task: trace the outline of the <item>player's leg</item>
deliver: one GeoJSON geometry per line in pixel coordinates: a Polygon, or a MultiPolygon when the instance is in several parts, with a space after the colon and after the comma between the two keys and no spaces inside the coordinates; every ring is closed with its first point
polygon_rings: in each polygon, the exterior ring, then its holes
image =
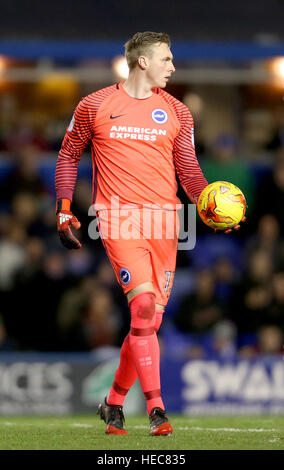
{"type": "MultiPolygon", "coordinates": [[[[129,340],[129,333],[125,339],[121,348],[120,359],[120,363],[118,368],[116,371],[114,380],[109,395],[109,403],[123,406],[123,404],[127,393],[138,378],[136,367],[131,352],[129,340]]],[[[136,296],[144,292],[154,292],[153,283],[144,283],[131,291],[127,296],[129,302],[136,296]]],[[[164,306],[155,305],[155,321],[154,328],[157,333],[162,320],[162,315],[164,310],[164,306]]]]}
{"type": "MultiPolygon", "coordinates": [[[[150,240],[153,277],[153,283],[156,294],[156,326],[159,328],[161,324],[165,307],[169,299],[172,288],[176,262],[177,245],[178,241],[177,236],[171,238],[164,237],[160,240],[150,240]]],[[[172,434],[173,430],[171,425],[169,422],[164,408],[154,407],[149,414],[150,426],[150,434],[151,436],[172,434]]],[[[165,230],[163,230],[163,235],[165,234],[165,230]]]]}
{"type": "MultiPolygon", "coordinates": [[[[102,239],[110,260],[113,267],[118,281],[126,294],[136,288],[137,295],[143,292],[148,292],[154,296],[154,289],[150,281],[152,278],[152,271],[149,251],[143,241],[135,240],[121,240],[102,239]]],[[[130,345],[130,335],[127,335],[121,348],[120,363],[115,375],[114,381],[109,394],[108,400],[104,403],[100,405],[100,413],[102,418],[107,422],[108,415],[112,410],[117,411],[117,416],[119,409],[122,413],[122,407],[126,394],[129,389],[137,379],[137,372],[135,363],[133,360],[130,345]]],[[[108,423],[106,433],[114,433],[114,429],[118,422],[119,427],[115,433],[122,434],[123,422],[122,417],[119,424],[119,419],[115,421],[113,420],[108,423]]]]}
{"type": "MultiPolygon", "coordinates": [[[[173,429],[167,418],[163,401],[161,395],[160,372],[160,351],[158,339],[156,333],[156,325],[157,327],[155,296],[151,293],[146,292],[138,294],[131,299],[129,303],[131,312],[131,328],[129,336],[129,344],[132,355],[137,371],[140,383],[146,399],[148,412],[150,421],[150,435],[154,436],[161,435],[168,435],[172,433],[173,429]]],[[[162,311],[163,305],[158,305],[159,315],[162,316],[162,311]]]]}
{"type": "MultiPolygon", "coordinates": [[[[164,410],[164,405],[162,401],[160,389],[160,356],[159,345],[156,333],[155,304],[155,293],[151,291],[146,290],[147,283],[129,302],[131,317],[131,326],[130,331],[125,339],[121,350],[120,363],[115,375],[114,381],[111,388],[108,401],[100,405],[99,410],[101,417],[107,424],[106,432],[109,434],[127,434],[123,427],[123,423],[124,419],[122,409],[122,405],[128,391],[138,377],[147,402],[147,408],[149,415],[153,409],[158,410],[164,410]]],[[[159,415],[155,415],[156,420],[159,415]]]]}
{"type": "Polygon", "coordinates": [[[154,248],[151,253],[155,275],[153,277],[155,284],[149,283],[145,283],[134,288],[127,294],[131,312],[131,329],[130,333],[126,338],[122,346],[120,363],[115,375],[115,379],[110,392],[109,399],[109,403],[119,404],[123,404],[126,394],[139,375],[140,382],[147,401],[147,408],[150,418],[151,429],[149,434],[154,435],[168,434],[172,432],[172,428],[165,414],[164,406],[161,398],[160,385],[160,377],[159,368],[160,362],[159,345],[156,335],[151,338],[140,338],[143,345],[148,351],[152,350],[152,356],[143,356],[145,349],[137,347],[139,340],[132,333],[140,334],[152,332],[156,333],[162,323],[163,312],[171,291],[175,267],[176,251],[176,242],[171,241],[162,244],[162,251],[157,249],[160,243],[156,244],[156,254],[154,248]],[[148,362],[152,362],[152,370],[150,375],[155,384],[156,389],[152,386],[153,391],[149,389],[150,382],[144,379],[146,375],[142,365],[139,369],[141,362],[146,368],[148,361],[144,361],[144,357],[151,358],[148,362]],[[154,290],[160,303],[153,304],[153,298],[151,299],[151,293],[154,290]],[[145,317],[145,310],[148,317],[147,326],[145,322],[140,322],[137,316],[145,317]],[[140,316],[136,311],[141,309],[140,316]],[[171,251],[171,257],[168,251],[169,247],[171,251]],[[154,364],[151,360],[154,356],[154,364]],[[134,324],[139,328],[135,329],[134,324]],[[120,385],[124,383],[124,388],[120,385]],[[152,320],[154,315],[155,321],[152,320]]]}
{"type": "MultiPolygon", "coordinates": [[[[120,355],[120,362],[115,374],[114,380],[111,388],[109,393],[108,402],[111,404],[119,405],[123,406],[127,393],[136,381],[138,376],[135,364],[132,355],[129,342],[129,333],[124,340],[121,348],[120,355]]],[[[154,292],[153,284],[151,282],[147,282],[141,284],[135,288],[131,290],[127,296],[128,302],[133,297],[143,292],[154,292]]]]}
{"type": "Polygon", "coordinates": [[[149,413],[153,407],[164,407],[161,396],[160,385],[160,354],[159,345],[155,329],[156,318],[155,297],[154,293],[145,291],[135,295],[129,302],[131,317],[131,326],[129,336],[129,344],[141,386],[143,392],[145,396],[147,404],[147,409],[149,413]]]}
{"type": "MultiPolygon", "coordinates": [[[[138,378],[136,367],[132,355],[129,342],[129,333],[124,340],[121,348],[120,357],[120,362],[117,370],[116,371],[113,383],[109,393],[109,397],[108,399],[109,403],[123,406],[126,395],[138,378]]],[[[155,329],[156,333],[157,333],[161,325],[164,311],[165,307],[161,305],[156,304],[156,312],[155,329]]],[[[146,282],[144,285],[146,286],[146,282]]],[[[149,288],[148,286],[147,292],[149,288]]]]}
{"type": "MultiPolygon", "coordinates": [[[[146,290],[148,284],[140,286],[139,293],[134,296],[130,295],[131,327],[130,332],[125,339],[121,349],[120,362],[110,391],[108,400],[109,404],[122,405],[124,401],[126,394],[138,377],[147,402],[147,408],[149,415],[153,408],[159,408],[164,409],[164,405],[162,401],[160,387],[160,356],[159,345],[156,333],[158,326],[156,323],[156,314],[155,293],[146,290]]],[[[158,316],[163,316],[160,308],[158,316]]],[[[159,325],[161,321],[159,318],[159,325]]]]}
{"type": "Polygon", "coordinates": [[[131,329],[129,337],[129,344],[137,370],[141,386],[147,401],[147,409],[150,420],[150,435],[167,435],[172,433],[172,427],[167,418],[164,405],[161,397],[160,378],[160,354],[159,345],[156,333],[160,326],[162,319],[164,309],[169,297],[172,285],[172,278],[171,280],[167,272],[171,272],[171,278],[175,268],[176,253],[177,241],[169,241],[165,240],[162,244],[162,250],[160,250],[160,240],[155,242],[151,240],[151,262],[153,273],[153,285],[155,289],[156,304],[151,306],[152,313],[149,312],[149,320],[153,320],[148,325],[148,331],[143,323],[139,325],[132,308],[135,301],[139,301],[139,296],[143,296],[143,294],[137,294],[137,290],[131,291],[128,296],[131,313],[131,329]],[[140,352],[138,348],[139,340],[133,338],[133,333],[141,335],[141,339],[140,352]],[[147,359],[149,365],[153,367],[150,373],[146,371],[147,359]],[[136,319],[138,327],[137,330],[132,327],[136,319]],[[153,335],[146,338],[146,333],[151,333],[153,335]],[[166,275],[165,286],[163,280],[165,274],[166,275]],[[155,316],[154,322],[152,315],[155,316]],[[171,251],[167,251],[170,247],[171,251]]]}
{"type": "MultiPolygon", "coordinates": [[[[159,432],[152,435],[169,433],[167,429],[162,429],[161,422],[167,421],[160,392],[160,381],[159,366],[160,362],[159,351],[159,344],[157,339],[156,332],[161,322],[162,313],[157,323],[155,318],[156,314],[155,297],[153,286],[147,282],[143,283],[137,282],[139,275],[147,279],[152,279],[151,262],[149,258],[149,251],[146,246],[138,245],[138,252],[135,244],[128,241],[123,250],[123,243],[120,239],[119,244],[105,242],[106,249],[119,281],[128,297],[131,313],[131,329],[122,346],[120,365],[116,372],[114,383],[110,392],[108,403],[104,403],[105,408],[122,411],[122,405],[127,392],[136,379],[138,371],[139,379],[147,401],[147,408],[156,429],[160,427],[159,432]],[[129,271],[125,266],[130,266],[126,259],[135,260],[134,269],[129,271]]],[[[163,305],[157,307],[158,311],[163,310],[163,305]]]]}

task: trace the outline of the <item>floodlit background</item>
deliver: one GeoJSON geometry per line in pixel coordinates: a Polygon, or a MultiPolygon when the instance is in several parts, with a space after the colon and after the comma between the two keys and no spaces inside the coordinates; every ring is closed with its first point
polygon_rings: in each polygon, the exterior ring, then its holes
{"type": "MultiPolygon", "coordinates": [[[[171,35],[176,70],[166,90],[188,106],[194,118],[196,151],[207,181],[228,180],[241,188],[248,201],[247,223],[233,235],[215,235],[198,220],[195,250],[179,252],[174,287],[160,332],[164,394],[169,411],[192,412],[226,412],[284,413],[283,331],[284,327],[284,37],[283,30],[284,4],[281,0],[238,2],[187,1],[121,2],[94,0],[68,1],[2,0],[0,38],[0,327],[0,413],[71,413],[78,410],[88,411],[109,388],[121,344],[130,327],[127,304],[115,278],[100,241],[92,241],[88,235],[92,172],[89,147],[82,155],[72,210],[83,224],[79,236],[84,246],[79,252],[68,252],[61,246],[56,231],[54,177],[57,154],[76,105],[81,97],[126,78],[128,72],[124,57],[124,43],[138,30],[164,31],[171,35]]],[[[129,406],[134,411],[139,389],[137,385],[137,392],[129,406]]],[[[184,204],[189,202],[180,188],[179,195],[184,204]]]]}

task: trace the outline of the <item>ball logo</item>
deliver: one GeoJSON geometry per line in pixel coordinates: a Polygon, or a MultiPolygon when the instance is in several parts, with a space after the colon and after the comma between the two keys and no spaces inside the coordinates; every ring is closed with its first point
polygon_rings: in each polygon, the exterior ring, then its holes
{"type": "Polygon", "coordinates": [[[163,124],[167,122],[168,118],[168,116],[166,112],[164,110],[160,109],[154,109],[152,112],[152,119],[153,119],[155,123],[159,124],[163,124]]]}
{"type": "Polygon", "coordinates": [[[126,268],[122,268],[120,271],[120,278],[122,282],[124,285],[128,285],[129,284],[131,280],[131,276],[130,272],[126,268]]]}

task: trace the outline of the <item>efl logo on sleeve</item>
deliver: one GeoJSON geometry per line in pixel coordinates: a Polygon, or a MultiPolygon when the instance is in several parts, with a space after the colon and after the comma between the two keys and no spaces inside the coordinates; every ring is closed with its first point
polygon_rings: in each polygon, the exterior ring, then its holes
{"type": "Polygon", "coordinates": [[[75,116],[74,114],[69,125],[68,130],[70,132],[72,131],[74,126],[75,120],[75,116]]]}
{"type": "Polygon", "coordinates": [[[191,137],[192,145],[195,146],[194,135],[194,128],[191,128],[191,137]]]}
{"type": "Polygon", "coordinates": [[[158,124],[162,124],[166,123],[168,119],[168,115],[167,114],[164,110],[160,109],[154,109],[152,112],[152,118],[154,122],[158,124]]]}

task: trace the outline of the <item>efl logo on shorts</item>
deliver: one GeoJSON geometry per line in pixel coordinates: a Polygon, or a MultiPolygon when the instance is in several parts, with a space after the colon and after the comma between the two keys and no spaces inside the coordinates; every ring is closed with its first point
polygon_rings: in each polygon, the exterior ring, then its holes
{"type": "Polygon", "coordinates": [[[154,109],[152,112],[152,119],[158,124],[162,124],[166,123],[168,119],[168,115],[167,114],[164,110],[160,109],[154,109]]]}
{"type": "Polygon", "coordinates": [[[130,272],[126,268],[122,268],[120,271],[120,278],[122,282],[124,285],[128,285],[129,284],[131,280],[131,276],[130,272]]]}

